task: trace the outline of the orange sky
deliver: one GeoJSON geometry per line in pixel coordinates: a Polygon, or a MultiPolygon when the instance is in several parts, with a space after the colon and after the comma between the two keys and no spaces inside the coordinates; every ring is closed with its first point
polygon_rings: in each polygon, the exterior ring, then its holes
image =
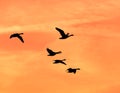
{"type": "Polygon", "coordinates": [[[119,11],[120,7],[120,1],[118,0],[71,0],[9,0],[1,0],[0,3],[0,43],[1,41],[0,50],[0,93],[120,93],[120,67],[119,69],[120,61],[120,30],[120,15],[119,11]],[[68,32],[72,33],[76,36],[63,40],[59,40],[59,35],[55,28],[56,26],[61,28],[68,32]],[[9,39],[10,34],[15,32],[22,32],[24,33],[23,37],[26,43],[22,43],[17,39],[9,39]],[[54,57],[47,57],[46,47],[56,50],[61,50],[63,53],[54,57]],[[57,59],[61,59],[66,58],[67,66],[61,65],[56,65],[52,64],[52,60],[57,59]],[[79,67],[82,69],[75,74],[68,74],[65,70],[70,67],[79,67]]]}

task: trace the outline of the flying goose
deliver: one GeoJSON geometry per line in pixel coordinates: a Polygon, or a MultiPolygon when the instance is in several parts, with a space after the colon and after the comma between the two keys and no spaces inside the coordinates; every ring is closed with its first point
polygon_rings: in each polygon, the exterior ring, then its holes
{"type": "Polygon", "coordinates": [[[66,33],[61,29],[57,27],[54,28],[58,31],[59,31],[59,32],[61,36],[59,39],[65,39],[71,36],[75,36],[72,34],[68,33],[64,34],[66,33]]]}
{"type": "Polygon", "coordinates": [[[77,70],[80,70],[80,68],[69,68],[67,69],[68,73],[74,73],[75,74],[77,70]]]}
{"type": "Polygon", "coordinates": [[[63,60],[54,60],[54,63],[52,64],[56,64],[60,63],[66,65],[68,65],[64,62],[62,62],[67,60],[65,59],[61,59],[63,60]]]}
{"type": "Polygon", "coordinates": [[[55,52],[52,50],[48,48],[47,49],[48,54],[49,52],[48,56],[54,56],[54,55],[62,53],[61,51],[55,52]]]}
{"type": "Polygon", "coordinates": [[[21,35],[23,35],[23,33],[15,33],[11,35],[10,34],[10,39],[16,37],[20,40],[21,40],[22,43],[24,43],[24,41],[21,35]]]}

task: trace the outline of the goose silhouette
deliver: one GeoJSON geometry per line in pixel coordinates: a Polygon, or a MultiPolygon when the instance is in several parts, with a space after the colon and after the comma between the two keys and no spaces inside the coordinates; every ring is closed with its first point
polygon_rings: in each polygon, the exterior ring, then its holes
{"type": "Polygon", "coordinates": [[[10,34],[10,39],[13,38],[17,37],[20,41],[21,40],[22,43],[24,43],[24,41],[22,37],[23,36],[19,36],[23,34],[24,33],[15,33],[11,35],[10,34]]]}
{"type": "Polygon", "coordinates": [[[67,60],[65,59],[61,59],[63,60],[54,60],[54,63],[52,64],[56,64],[60,63],[66,65],[68,65],[64,62],[62,62],[67,60]]]}
{"type": "Polygon", "coordinates": [[[67,69],[68,73],[74,73],[75,74],[77,70],[80,70],[80,68],[69,68],[67,69]]]}
{"type": "Polygon", "coordinates": [[[61,37],[58,39],[65,39],[71,36],[75,36],[72,34],[68,33],[64,34],[66,33],[61,29],[57,27],[54,28],[60,33],[61,37]]]}
{"type": "Polygon", "coordinates": [[[48,54],[49,52],[48,56],[55,56],[57,54],[63,53],[61,51],[55,52],[52,50],[48,48],[47,49],[48,54]]]}

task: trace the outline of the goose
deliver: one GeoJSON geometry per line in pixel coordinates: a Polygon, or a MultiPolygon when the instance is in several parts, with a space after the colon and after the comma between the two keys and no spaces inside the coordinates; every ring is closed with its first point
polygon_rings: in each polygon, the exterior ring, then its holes
{"type": "Polygon", "coordinates": [[[57,27],[54,28],[60,33],[61,37],[58,39],[65,39],[71,36],[75,36],[72,34],[68,33],[64,34],[66,33],[61,29],[57,27]]]}
{"type": "Polygon", "coordinates": [[[62,53],[61,51],[55,52],[52,50],[48,48],[47,49],[48,54],[49,52],[48,56],[54,56],[54,55],[62,53]]]}
{"type": "Polygon", "coordinates": [[[67,69],[68,73],[74,73],[75,74],[77,70],[80,70],[80,68],[69,68],[67,69]]]}
{"type": "Polygon", "coordinates": [[[68,65],[64,62],[62,62],[67,60],[65,59],[61,59],[63,60],[54,60],[54,63],[52,64],[56,64],[60,63],[66,65],[68,65]]]}
{"type": "Polygon", "coordinates": [[[15,33],[11,35],[10,34],[10,39],[16,37],[20,40],[21,40],[22,43],[24,43],[24,41],[21,35],[23,35],[23,33],[15,33]]]}

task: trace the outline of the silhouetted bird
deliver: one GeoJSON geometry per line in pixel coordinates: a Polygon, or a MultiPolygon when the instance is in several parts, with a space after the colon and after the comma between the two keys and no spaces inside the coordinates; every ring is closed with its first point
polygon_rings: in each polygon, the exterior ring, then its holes
{"type": "Polygon", "coordinates": [[[63,30],[57,27],[54,28],[58,31],[59,31],[59,32],[61,36],[59,39],[65,39],[71,36],[73,36],[73,34],[68,34],[70,33],[65,34],[63,30]]]}
{"type": "Polygon", "coordinates": [[[11,35],[10,34],[10,39],[16,37],[22,41],[23,44],[24,42],[24,41],[22,37],[20,35],[24,34],[22,33],[15,33],[11,35]]]}
{"type": "Polygon", "coordinates": [[[48,54],[49,52],[48,56],[54,56],[54,55],[62,53],[61,51],[55,52],[52,50],[48,48],[47,49],[48,54]]]}
{"type": "Polygon", "coordinates": [[[74,73],[75,74],[77,70],[80,70],[80,68],[69,68],[67,69],[68,73],[74,73]]]}
{"type": "Polygon", "coordinates": [[[63,61],[67,60],[65,59],[61,59],[63,60],[54,60],[54,63],[52,64],[56,64],[60,63],[66,65],[68,65],[64,62],[63,61]]]}

